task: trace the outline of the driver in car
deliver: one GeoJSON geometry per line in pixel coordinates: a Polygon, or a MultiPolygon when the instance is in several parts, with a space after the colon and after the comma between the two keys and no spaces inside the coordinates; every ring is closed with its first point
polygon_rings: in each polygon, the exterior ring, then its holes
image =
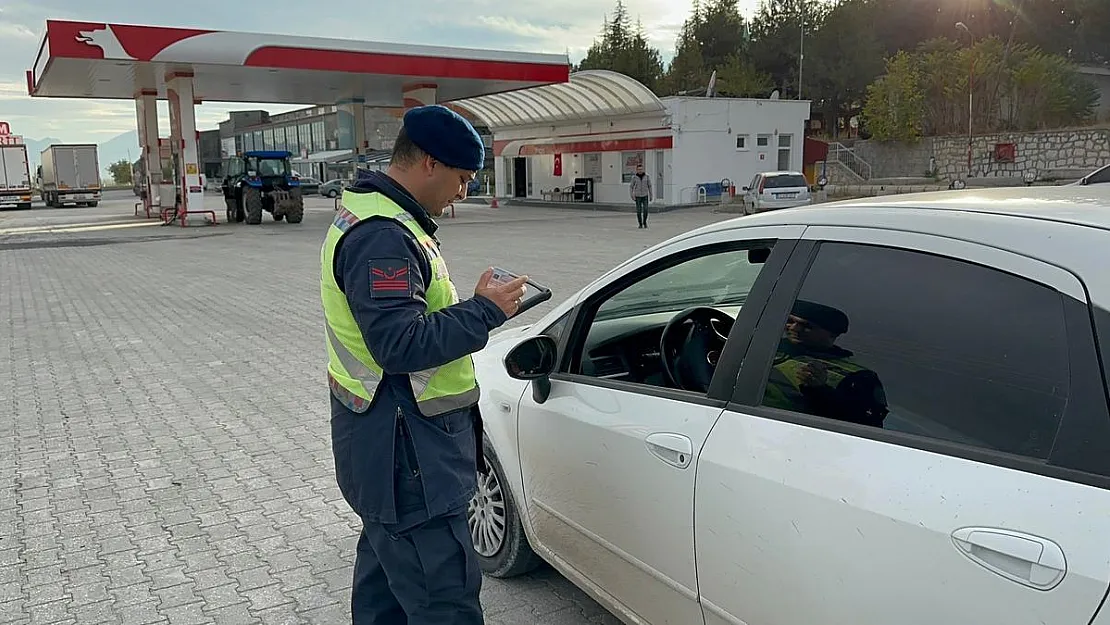
{"type": "Polygon", "coordinates": [[[836,340],[848,330],[848,317],[843,311],[829,306],[798,299],[789,315],[784,335],[773,363],[763,400],[764,406],[881,428],[888,412],[885,394],[881,381],[874,372],[852,361],[853,352],[835,344],[836,340]]]}

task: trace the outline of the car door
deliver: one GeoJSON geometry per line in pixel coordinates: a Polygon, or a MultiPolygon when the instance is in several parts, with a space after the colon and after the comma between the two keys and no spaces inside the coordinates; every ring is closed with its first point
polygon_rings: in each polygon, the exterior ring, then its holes
{"type": "Polygon", "coordinates": [[[731,392],[742,353],[759,311],[803,227],[743,228],[696,237],[661,250],[611,276],[606,285],[585,296],[572,313],[574,321],[561,348],[561,367],[551,378],[550,393],[541,404],[532,393],[525,393],[519,404],[518,435],[527,522],[531,526],[537,550],[591,588],[606,595],[644,623],[700,624],[692,526],[695,467],[702,445],[731,392]],[[665,382],[660,369],[660,333],[675,313],[694,305],[716,306],[738,316],[718,361],[712,387],[698,391],[680,390],[665,382]]]}
{"type": "Polygon", "coordinates": [[[749,206],[754,210],[758,208],[759,183],[761,176],[760,174],[756,174],[745,189],[744,199],[744,203],[749,206]]]}
{"type": "Polygon", "coordinates": [[[1108,414],[1084,285],[1072,274],[1056,266],[998,249],[940,237],[864,228],[809,227],[764,312],[738,378],[734,399],[714,428],[700,456],[694,514],[698,576],[707,625],[791,625],[820,622],[827,625],[972,623],[1081,625],[1089,622],[1110,586],[1110,544],[1105,531],[1110,502],[1104,483],[1071,464],[1092,438],[1082,423],[1106,423],[1108,414]]]}

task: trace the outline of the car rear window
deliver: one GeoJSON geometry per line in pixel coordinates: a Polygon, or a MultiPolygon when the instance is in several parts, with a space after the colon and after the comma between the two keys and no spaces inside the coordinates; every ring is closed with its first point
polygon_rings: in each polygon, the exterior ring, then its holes
{"type": "Polygon", "coordinates": [[[764,189],[775,189],[788,188],[807,187],[808,185],[804,177],[800,175],[777,175],[765,177],[764,189]]]}

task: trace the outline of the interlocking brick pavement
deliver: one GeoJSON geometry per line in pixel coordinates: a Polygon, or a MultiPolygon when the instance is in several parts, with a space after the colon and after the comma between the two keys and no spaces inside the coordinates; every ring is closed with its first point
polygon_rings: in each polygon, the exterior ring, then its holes
{"type": "MultiPolygon", "coordinates": [[[[318,245],[333,212],[319,201],[301,224],[224,225],[208,228],[153,227],[71,234],[16,234],[0,240],[0,414],[0,624],[168,624],[344,623],[358,524],[335,486],[330,448],[318,294],[318,245]]],[[[560,300],[626,257],[669,236],[722,217],[706,211],[684,211],[653,216],[650,230],[637,230],[632,214],[462,206],[457,219],[442,219],[441,240],[459,290],[466,294],[488,263],[525,271],[551,286],[560,300]]],[[[517,580],[485,580],[483,599],[490,625],[617,623],[616,619],[549,568],[544,568],[517,580]]],[[[518,323],[538,318],[546,306],[524,315],[518,323]]],[[[102,216],[120,207],[97,208],[102,216]]]]}

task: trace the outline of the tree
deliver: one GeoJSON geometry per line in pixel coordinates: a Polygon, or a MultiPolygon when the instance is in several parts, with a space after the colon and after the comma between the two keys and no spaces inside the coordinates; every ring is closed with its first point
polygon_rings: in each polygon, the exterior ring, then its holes
{"type": "Polygon", "coordinates": [[[703,62],[706,67],[719,70],[736,58],[746,59],[746,48],[747,26],[738,9],[738,0],[709,0],[704,9],[697,7],[698,13],[696,18],[691,24],[693,38],[699,46],[703,62]]]}
{"type": "Polygon", "coordinates": [[[1076,61],[1104,65],[1110,65],[1110,3],[1105,0],[1080,0],[1078,8],[1079,21],[1076,31],[1077,47],[1079,51],[1076,61]]]}
{"type": "Polygon", "coordinates": [[[1075,65],[1062,55],[1051,54],[1027,44],[1009,42],[993,36],[969,46],[944,38],[932,39],[921,44],[914,53],[900,52],[888,62],[887,72],[869,87],[865,117],[875,138],[909,140],[920,134],[935,135],[963,134],[971,122],[974,132],[1024,131],[1089,123],[1093,119],[1099,96],[1095,87],[1078,73],[1075,65]],[[973,110],[968,110],[968,87],[973,86],[973,110]]]}
{"type": "Polygon", "coordinates": [[[632,77],[654,91],[663,75],[663,65],[660,53],[648,43],[641,24],[637,22],[635,29],[632,28],[630,18],[622,0],[617,0],[612,20],[605,18],[600,40],[595,40],[576,69],[605,69],[618,72],[632,77]]]}
{"type": "Polygon", "coordinates": [[[710,73],[705,64],[700,43],[696,37],[703,18],[699,2],[695,0],[691,16],[685,20],[676,43],[676,53],[665,74],[660,92],[669,95],[674,95],[686,92],[704,91],[708,84],[710,73]]]}
{"type": "Polygon", "coordinates": [[[921,91],[921,77],[918,60],[910,53],[901,51],[887,61],[887,72],[868,87],[864,115],[865,125],[877,140],[913,141],[921,137],[924,114],[924,97],[921,91]]]}
{"type": "MultiPolygon", "coordinates": [[[[798,62],[801,51],[804,25],[805,38],[810,41],[814,33],[819,31],[827,9],[824,3],[817,0],[764,0],[752,21],[750,31],[751,35],[748,47],[750,58],[757,68],[771,76],[774,84],[781,89],[784,97],[796,97],[798,93],[798,62]]],[[[805,77],[805,70],[803,65],[803,80],[805,77]]]]}
{"type": "Polygon", "coordinates": [[[808,43],[805,63],[808,68],[803,70],[804,96],[814,101],[814,108],[822,111],[835,137],[839,131],[839,119],[844,115],[849,117],[859,112],[867,93],[867,88],[884,70],[882,44],[876,36],[874,4],[868,0],[838,0],[824,17],[820,30],[816,32],[808,43]]]}
{"type": "Polygon", "coordinates": [[[111,176],[115,183],[119,185],[133,184],[132,165],[128,160],[121,160],[109,165],[108,169],[111,176]]]}
{"type": "Polygon", "coordinates": [[[773,88],[772,78],[767,74],[758,70],[751,62],[743,58],[738,54],[734,54],[718,71],[716,90],[719,95],[729,97],[751,97],[764,98],[768,96],[773,88]]]}

